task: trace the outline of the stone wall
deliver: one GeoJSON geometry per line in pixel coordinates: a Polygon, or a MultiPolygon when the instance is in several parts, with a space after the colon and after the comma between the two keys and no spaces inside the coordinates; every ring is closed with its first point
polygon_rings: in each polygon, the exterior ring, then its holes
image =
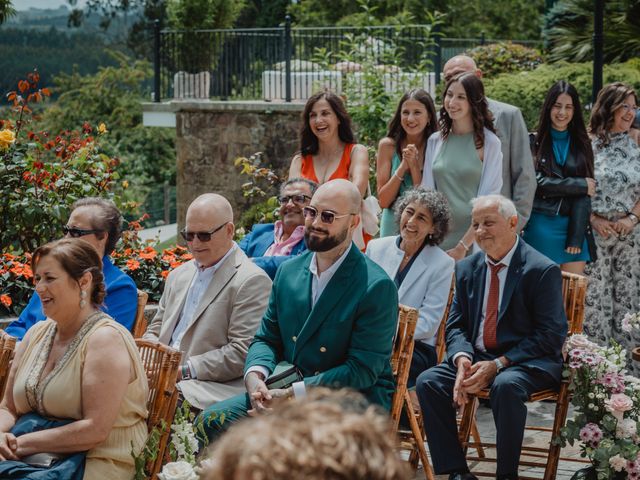
{"type": "Polygon", "coordinates": [[[247,199],[243,197],[241,186],[249,178],[241,175],[233,163],[238,156],[248,157],[257,152],[263,152],[264,162],[286,177],[291,158],[297,149],[300,113],[303,108],[303,104],[274,104],[266,102],[203,102],[172,102],[176,117],[177,185],[177,207],[178,229],[183,227],[187,207],[194,198],[205,192],[217,192],[229,199],[233,206],[236,217],[248,206],[247,199]]]}

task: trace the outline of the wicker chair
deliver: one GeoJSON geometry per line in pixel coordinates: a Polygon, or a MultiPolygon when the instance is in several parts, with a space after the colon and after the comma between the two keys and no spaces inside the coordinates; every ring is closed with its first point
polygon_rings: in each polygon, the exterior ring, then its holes
{"type": "Polygon", "coordinates": [[[146,305],[148,300],[148,294],[141,290],[137,290],[137,306],[135,319],[132,333],[134,338],[141,338],[144,334],[147,328],[147,322],[144,314],[146,305]]]}
{"type": "Polygon", "coordinates": [[[157,427],[161,430],[157,459],[149,462],[146,469],[150,479],[155,479],[162,466],[165,457],[171,426],[175,412],[178,399],[178,390],[175,385],[180,365],[181,353],[167,346],[158,343],[140,339],[135,340],[138,347],[147,376],[149,385],[149,395],[147,406],[149,414],[147,424],[150,431],[157,427]],[[161,427],[164,421],[164,428],[161,427]]]}
{"type": "MultiPolygon", "coordinates": [[[[584,302],[586,294],[587,280],[585,276],[562,272],[562,292],[568,324],[568,331],[569,335],[582,332],[584,313],[584,302]]],[[[546,400],[556,402],[553,428],[527,426],[525,429],[550,432],[552,439],[558,437],[561,429],[565,424],[569,406],[570,396],[568,380],[562,379],[559,390],[547,389],[530,395],[529,402],[546,400]]],[[[532,460],[520,460],[520,466],[544,468],[544,480],[551,480],[555,479],[560,458],[561,446],[550,440],[548,448],[522,446],[522,456],[532,460]]],[[[489,390],[485,389],[469,402],[464,409],[459,433],[461,442],[465,451],[470,447],[477,449],[481,447],[495,449],[495,444],[482,443],[477,440],[473,443],[469,442],[470,431],[475,425],[475,414],[478,404],[478,398],[489,399],[489,390]]],[[[496,458],[488,458],[479,455],[466,457],[468,461],[482,461],[495,462],[496,458]]],[[[473,472],[479,476],[494,476],[494,474],[479,472],[473,472]]],[[[573,457],[562,460],[582,461],[573,457]]],[[[520,476],[520,479],[532,478],[520,476]]]]}
{"type": "Polygon", "coordinates": [[[11,362],[16,344],[16,338],[9,335],[0,329],[0,400],[2,400],[8,379],[11,365],[11,362]]]}

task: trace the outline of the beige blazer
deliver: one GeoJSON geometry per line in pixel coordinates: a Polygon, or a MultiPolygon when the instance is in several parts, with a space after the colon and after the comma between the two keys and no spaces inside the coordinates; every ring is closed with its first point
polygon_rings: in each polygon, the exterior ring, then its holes
{"type": "MultiPolygon", "coordinates": [[[[245,360],[249,345],[260,323],[268,302],[271,289],[271,280],[263,270],[255,265],[239,248],[235,248],[216,272],[183,336],[179,347],[183,354],[182,364],[189,360],[196,372],[198,379],[182,381],[178,384],[185,398],[195,407],[203,409],[221,400],[245,391],[242,377],[245,360]]],[[[173,332],[179,321],[188,290],[197,269],[193,260],[177,268],[169,274],[159,307],[143,338],[153,340],[169,345],[173,332]]]]}

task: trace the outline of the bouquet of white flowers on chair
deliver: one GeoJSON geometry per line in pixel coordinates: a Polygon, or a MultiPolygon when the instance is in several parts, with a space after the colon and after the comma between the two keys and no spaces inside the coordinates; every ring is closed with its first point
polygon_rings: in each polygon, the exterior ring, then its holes
{"type": "Polygon", "coordinates": [[[589,469],[582,471],[575,478],[609,479],[616,478],[640,479],[640,431],[638,423],[640,419],[640,379],[626,374],[626,351],[616,344],[609,347],[602,347],[590,341],[583,334],[574,334],[568,340],[566,346],[567,358],[563,375],[570,380],[571,401],[575,408],[576,414],[573,420],[568,420],[566,426],[562,429],[560,441],[564,447],[567,442],[573,445],[576,440],[580,442],[582,455],[589,458],[593,466],[589,469]]]}

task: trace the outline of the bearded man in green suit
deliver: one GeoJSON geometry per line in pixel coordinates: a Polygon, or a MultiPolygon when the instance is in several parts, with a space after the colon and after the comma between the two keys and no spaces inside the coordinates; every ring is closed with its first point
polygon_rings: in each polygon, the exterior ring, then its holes
{"type": "Polygon", "coordinates": [[[362,254],[352,242],[352,235],[359,223],[361,199],[358,189],[349,181],[340,179],[328,182],[319,187],[305,211],[305,240],[309,251],[281,265],[276,275],[267,309],[247,355],[244,378],[247,393],[219,402],[205,410],[199,418],[211,441],[236,420],[249,414],[266,413],[278,402],[286,398],[304,396],[307,388],[320,385],[335,388],[347,387],[360,391],[371,402],[389,409],[395,386],[390,366],[390,359],[397,320],[398,299],[395,284],[381,268],[362,254]],[[304,379],[287,388],[269,390],[265,382],[280,362],[296,365],[304,379]]]}

